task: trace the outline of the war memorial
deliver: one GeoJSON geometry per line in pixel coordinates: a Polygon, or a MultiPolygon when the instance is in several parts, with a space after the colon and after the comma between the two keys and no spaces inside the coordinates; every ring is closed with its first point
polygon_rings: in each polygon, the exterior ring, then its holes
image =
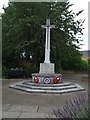
{"type": "Polygon", "coordinates": [[[55,27],[55,25],[50,25],[50,19],[47,19],[46,21],[46,25],[40,25],[43,26],[41,27],[46,29],[46,34],[45,49],[45,58],[44,63],[40,63],[40,68],[39,73],[32,73],[32,79],[30,80],[26,80],[19,82],[16,83],[9,86],[11,88],[12,88],[23,91],[28,92],[43,93],[52,93],[56,94],[65,93],[77,91],[84,90],[84,88],[78,84],[77,83],[65,82],[64,83],[62,74],[55,73],[55,64],[50,62],[50,31],[51,27],[53,30],[55,27]]]}

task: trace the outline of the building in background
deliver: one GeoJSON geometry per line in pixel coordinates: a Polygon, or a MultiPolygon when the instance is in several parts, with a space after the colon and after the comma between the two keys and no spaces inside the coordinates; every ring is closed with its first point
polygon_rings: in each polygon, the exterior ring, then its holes
{"type": "Polygon", "coordinates": [[[85,51],[80,51],[80,52],[82,55],[82,59],[87,60],[90,58],[90,50],[83,50],[85,51]]]}

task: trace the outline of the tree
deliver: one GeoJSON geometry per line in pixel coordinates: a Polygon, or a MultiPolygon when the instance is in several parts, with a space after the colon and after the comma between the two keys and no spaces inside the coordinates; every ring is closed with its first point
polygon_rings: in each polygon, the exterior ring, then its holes
{"type": "MultiPolygon", "coordinates": [[[[76,39],[77,34],[83,35],[82,31],[83,27],[83,22],[85,21],[79,20],[75,21],[75,17],[77,17],[83,11],[79,11],[76,15],[73,11],[69,11],[69,9],[72,5],[68,2],[64,2],[42,3],[44,2],[38,3],[26,3],[20,2],[22,3],[17,2],[13,3],[9,2],[9,6],[6,8],[4,8],[5,13],[3,14],[2,15],[3,23],[2,27],[3,33],[3,64],[7,66],[7,67],[11,67],[13,63],[16,63],[16,67],[18,64],[18,59],[21,59],[19,54],[25,52],[26,60],[27,60],[34,65],[35,69],[36,69],[39,64],[39,63],[44,61],[44,57],[45,39],[45,30],[41,28],[41,24],[45,24],[47,18],[50,18],[51,22],[51,24],[55,24],[56,28],[51,30],[51,62],[55,62],[57,71],[60,67],[66,68],[65,67],[65,62],[68,66],[68,68],[73,69],[72,63],[72,59],[73,60],[78,58],[74,58],[80,56],[80,55],[77,49],[79,49],[79,48],[75,43],[76,41],[79,45],[80,39],[76,39]]],[[[74,64],[77,64],[78,60],[77,62],[74,64]]]]}

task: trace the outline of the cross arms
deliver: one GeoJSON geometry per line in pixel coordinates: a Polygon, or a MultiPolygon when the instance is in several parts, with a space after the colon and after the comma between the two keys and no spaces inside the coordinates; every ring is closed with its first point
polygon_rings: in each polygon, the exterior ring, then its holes
{"type": "Polygon", "coordinates": [[[43,29],[44,28],[48,28],[46,27],[55,28],[55,25],[51,25],[49,26],[45,25],[41,25],[43,29]]]}

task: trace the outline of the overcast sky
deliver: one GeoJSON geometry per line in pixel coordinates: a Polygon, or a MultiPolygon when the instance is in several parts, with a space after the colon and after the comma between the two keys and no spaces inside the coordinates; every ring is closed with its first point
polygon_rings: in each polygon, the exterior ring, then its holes
{"type": "MultiPolygon", "coordinates": [[[[85,45],[81,46],[81,50],[88,50],[88,4],[89,0],[70,0],[68,1],[72,4],[75,4],[70,8],[76,13],[81,10],[84,10],[82,14],[77,18],[80,19],[84,20],[85,18],[84,26],[82,26],[86,29],[83,30],[84,35],[82,36],[83,42],[80,42],[85,45]]],[[[6,8],[7,5],[8,7],[8,0],[1,0],[0,3],[0,13],[4,12],[3,11],[2,8],[4,4],[6,8]]]]}

